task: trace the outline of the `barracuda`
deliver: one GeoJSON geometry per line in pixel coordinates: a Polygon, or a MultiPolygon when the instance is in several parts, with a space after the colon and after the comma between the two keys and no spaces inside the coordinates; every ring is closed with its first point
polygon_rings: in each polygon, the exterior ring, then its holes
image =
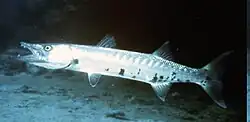
{"type": "Polygon", "coordinates": [[[216,103],[222,108],[226,108],[222,95],[222,83],[219,75],[222,71],[217,62],[232,52],[227,52],[221,55],[207,65],[200,69],[188,67],[174,62],[169,49],[169,42],[165,42],[162,46],[151,54],[129,51],[125,50],[115,49],[116,43],[113,36],[107,35],[96,45],[85,45],[54,43],[33,44],[29,43],[21,42],[21,46],[30,50],[32,55],[18,56],[18,59],[31,64],[49,69],[64,69],[87,73],[88,75],[90,86],[95,87],[98,83],[102,75],[117,77],[143,82],[151,85],[158,97],[164,102],[168,91],[172,84],[180,82],[189,83],[193,83],[201,86],[212,99],[216,103]]]}

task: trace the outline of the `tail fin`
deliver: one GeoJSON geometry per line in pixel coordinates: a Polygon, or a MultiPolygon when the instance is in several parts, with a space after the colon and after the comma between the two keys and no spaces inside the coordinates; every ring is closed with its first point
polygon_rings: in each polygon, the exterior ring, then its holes
{"type": "Polygon", "coordinates": [[[233,52],[234,51],[230,51],[222,54],[214,60],[202,68],[208,72],[208,77],[207,77],[205,82],[201,84],[202,87],[206,92],[214,101],[216,103],[220,106],[224,108],[227,108],[225,102],[224,102],[222,93],[223,85],[221,81],[222,80],[223,70],[222,65],[220,65],[222,60],[227,56],[233,52]]]}
{"type": "Polygon", "coordinates": [[[221,77],[224,72],[223,70],[224,70],[221,64],[222,60],[227,56],[232,53],[233,53],[233,51],[230,51],[226,52],[222,54],[208,64],[201,69],[207,70],[210,76],[217,79],[221,79],[221,77]]]}

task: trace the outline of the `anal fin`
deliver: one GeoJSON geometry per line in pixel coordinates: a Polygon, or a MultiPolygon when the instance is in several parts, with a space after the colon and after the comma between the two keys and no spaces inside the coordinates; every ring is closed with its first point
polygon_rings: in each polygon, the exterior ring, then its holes
{"type": "Polygon", "coordinates": [[[151,85],[155,92],[158,97],[163,101],[165,101],[165,99],[170,88],[172,84],[167,82],[163,83],[152,83],[151,85]]]}
{"type": "Polygon", "coordinates": [[[102,75],[94,73],[88,73],[89,85],[90,83],[91,87],[95,87],[99,82],[102,75]]]}

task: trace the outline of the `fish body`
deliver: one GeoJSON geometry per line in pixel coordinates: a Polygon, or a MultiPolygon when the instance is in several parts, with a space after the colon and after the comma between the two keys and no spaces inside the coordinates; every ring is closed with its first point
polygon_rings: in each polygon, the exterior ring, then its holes
{"type": "Polygon", "coordinates": [[[79,60],[79,63],[76,65],[72,65],[66,68],[70,70],[91,73],[105,75],[124,78],[144,82],[150,84],[156,82],[173,82],[182,81],[184,82],[201,80],[201,77],[206,74],[198,71],[200,70],[192,68],[166,60],[156,55],[148,54],[116,49],[106,48],[95,46],[75,45],[71,45],[73,48],[72,52],[75,54],[74,58],[79,60]]]}
{"type": "Polygon", "coordinates": [[[231,52],[224,53],[216,59],[207,65],[200,69],[194,68],[179,64],[174,62],[170,54],[169,47],[169,42],[164,43],[162,46],[151,54],[137,52],[118,49],[115,49],[116,44],[114,38],[111,36],[105,36],[96,46],[90,45],[65,44],[57,43],[30,44],[30,43],[21,42],[21,46],[29,49],[32,53],[32,55],[23,56],[19,56],[18,59],[26,62],[32,64],[42,67],[50,69],[65,69],[79,72],[83,72],[88,73],[89,82],[92,87],[94,87],[99,83],[101,75],[109,76],[118,77],[146,83],[151,85],[154,90],[159,98],[164,102],[167,92],[173,83],[184,82],[194,83],[201,86],[215,102],[221,107],[226,108],[221,92],[222,90],[222,85],[220,80],[214,72],[215,68],[214,68],[221,59],[231,52]]]}

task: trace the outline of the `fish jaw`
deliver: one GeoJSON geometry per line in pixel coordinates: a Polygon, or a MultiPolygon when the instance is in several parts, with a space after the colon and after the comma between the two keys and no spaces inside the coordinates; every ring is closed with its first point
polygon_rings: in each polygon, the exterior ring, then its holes
{"type": "Polygon", "coordinates": [[[32,54],[25,55],[23,56],[19,55],[18,54],[17,59],[28,63],[36,63],[34,62],[39,63],[37,62],[42,63],[46,63],[46,61],[42,56],[40,50],[39,45],[35,44],[31,44],[24,42],[20,42],[20,46],[24,48],[29,50],[31,53],[32,54]]]}
{"type": "Polygon", "coordinates": [[[20,55],[17,56],[17,60],[23,61],[27,63],[35,65],[41,67],[49,69],[61,69],[66,67],[69,66],[70,62],[70,59],[68,62],[62,61],[61,61],[60,57],[53,58],[53,60],[50,60],[50,57],[53,57],[57,55],[53,54],[55,55],[50,55],[54,53],[47,51],[44,50],[44,46],[48,46],[48,45],[56,49],[58,46],[63,44],[32,44],[24,42],[20,42],[21,47],[22,47],[29,50],[31,53],[32,54],[22,56],[20,55]]]}

